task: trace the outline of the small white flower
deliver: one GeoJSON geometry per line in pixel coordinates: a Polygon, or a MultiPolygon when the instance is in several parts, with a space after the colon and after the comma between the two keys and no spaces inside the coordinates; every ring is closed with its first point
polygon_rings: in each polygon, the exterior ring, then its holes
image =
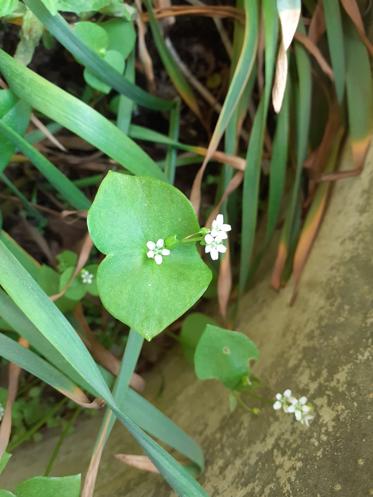
{"type": "Polygon", "coordinates": [[[149,241],[148,241],[146,245],[149,250],[147,252],[147,257],[150,258],[154,259],[157,265],[161,265],[163,261],[163,257],[166,256],[170,255],[170,250],[165,248],[164,247],[164,240],[160,238],[157,242],[149,241]]]}
{"type": "Polygon", "coordinates": [[[276,410],[283,409],[283,411],[287,413],[294,414],[295,419],[304,425],[308,426],[314,417],[312,413],[312,406],[309,404],[307,404],[307,397],[303,396],[298,399],[294,397],[290,389],[286,389],[283,394],[278,393],[275,397],[276,401],[274,402],[273,407],[276,410]]]}
{"type": "Polygon", "coordinates": [[[212,225],[211,233],[212,237],[213,237],[220,240],[220,241],[228,238],[227,232],[231,231],[231,225],[227,224],[224,223],[224,218],[222,214],[218,214],[215,220],[213,220],[212,225]]]}
{"type": "Polygon", "coordinates": [[[85,284],[89,284],[89,285],[93,283],[94,275],[85,269],[83,269],[80,274],[82,282],[85,284]]]}
{"type": "Polygon", "coordinates": [[[0,402],[0,421],[1,421],[4,415],[5,411],[3,406],[0,402]]]}
{"type": "Polygon", "coordinates": [[[225,245],[222,243],[222,239],[218,237],[214,238],[210,233],[206,235],[204,239],[206,244],[205,249],[205,253],[210,253],[212,260],[218,260],[219,256],[219,253],[225,253],[227,249],[225,245]]]}

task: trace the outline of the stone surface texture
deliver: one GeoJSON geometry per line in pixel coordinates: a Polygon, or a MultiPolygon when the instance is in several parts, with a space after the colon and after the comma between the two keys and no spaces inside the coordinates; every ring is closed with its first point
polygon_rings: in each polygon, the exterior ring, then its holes
{"type": "MultiPolygon", "coordinates": [[[[296,394],[308,396],[316,408],[316,416],[309,429],[296,423],[290,415],[274,411],[270,405],[256,418],[240,407],[230,414],[227,392],[217,382],[196,382],[192,371],[178,352],[173,352],[156,368],[148,382],[147,396],[181,426],[195,437],[206,452],[206,470],[200,481],[211,497],[363,497],[373,495],[373,371],[372,367],[373,311],[373,151],[371,147],[363,173],[358,177],[336,183],[326,217],[302,278],[299,295],[294,305],[290,307],[291,285],[278,293],[271,290],[267,278],[250,291],[242,306],[238,328],[257,343],[262,353],[254,372],[268,385],[271,395],[290,387],[296,394]],[[159,395],[162,378],[166,381],[164,391],[159,395]]],[[[106,450],[95,495],[99,497],[169,497],[173,494],[159,476],[147,474],[124,466],[112,456],[116,453],[141,453],[121,426],[117,426],[106,450]]],[[[75,473],[86,468],[99,419],[95,418],[82,423],[66,442],[55,469],[55,474],[75,473]]],[[[48,454],[56,440],[52,437],[36,446],[25,447],[14,455],[14,461],[0,479],[0,485],[12,487],[17,480],[43,472],[48,454]]],[[[352,167],[346,155],[345,168],[352,167]]]]}

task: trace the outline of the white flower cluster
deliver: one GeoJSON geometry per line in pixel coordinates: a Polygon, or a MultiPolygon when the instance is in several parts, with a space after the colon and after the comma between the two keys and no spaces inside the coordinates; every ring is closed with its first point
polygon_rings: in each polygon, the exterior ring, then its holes
{"type": "Polygon", "coordinates": [[[285,413],[289,413],[294,414],[296,420],[302,424],[308,426],[314,417],[312,413],[312,406],[307,403],[307,397],[303,396],[298,399],[294,397],[290,389],[286,389],[283,394],[277,393],[275,397],[276,399],[275,404],[274,402],[273,407],[276,411],[282,409],[285,413]]]}
{"type": "Polygon", "coordinates": [[[0,421],[1,421],[4,415],[5,411],[3,406],[0,402],[0,421]]]}
{"type": "Polygon", "coordinates": [[[222,242],[228,238],[227,234],[231,229],[231,225],[224,223],[224,219],[222,214],[219,214],[216,218],[212,223],[212,228],[208,234],[206,234],[204,240],[206,245],[205,248],[205,253],[210,253],[211,259],[214,260],[218,260],[219,256],[219,253],[225,253],[227,249],[225,245],[222,242]]]}
{"type": "Polygon", "coordinates": [[[83,269],[80,274],[81,279],[84,284],[89,284],[89,285],[93,283],[94,275],[85,269],[83,269]]]}
{"type": "Polygon", "coordinates": [[[164,247],[164,239],[160,239],[156,242],[150,241],[148,241],[146,245],[148,249],[149,249],[147,253],[147,257],[150,258],[154,259],[157,265],[161,265],[163,261],[163,257],[166,256],[170,255],[170,250],[165,248],[164,247]]]}

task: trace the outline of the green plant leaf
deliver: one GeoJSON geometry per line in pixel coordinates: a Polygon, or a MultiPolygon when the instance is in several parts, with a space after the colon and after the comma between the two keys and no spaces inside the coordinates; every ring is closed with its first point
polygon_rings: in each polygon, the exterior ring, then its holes
{"type": "Polygon", "coordinates": [[[120,53],[125,61],[134,49],[136,41],[136,32],[134,28],[133,23],[122,19],[113,19],[100,24],[100,25],[106,32],[108,36],[108,50],[114,50],[120,53]]]}
{"type": "Polygon", "coordinates": [[[26,4],[55,38],[93,73],[102,81],[122,94],[130,98],[140,105],[156,110],[170,110],[174,103],[151,95],[135,85],[130,83],[119,74],[104,61],[95,53],[90,50],[86,45],[79,40],[63,17],[59,15],[53,16],[44,6],[40,0],[25,0],[26,4]]]}
{"type": "Polygon", "coordinates": [[[258,348],[244,333],[229,330],[208,324],[197,346],[194,357],[196,374],[198,378],[203,380],[210,379],[216,379],[220,381],[227,387],[231,389],[239,388],[242,385],[242,381],[250,375],[250,360],[254,359],[257,360],[259,356],[258,348]]]}
{"type": "Polygon", "coordinates": [[[56,15],[58,12],[58,0],[42,0],[42,1],[44,5],[52,15],[56,15]]]}
{"type": "Polygon", "coordinates": [[[0,475],[1,475],[9,462],[10,458],[11,460],[12,455],[6,452],[4,452],[2,456],[0,458],[0,475]]]}
{"type": "Polygon", "coordinates": [[[105,7],[111,3],[111,0],[57,0],[58,10],[65,12],[72,12],[78,14],[85,12],[93,11],[97,11],[105,7]]]}
{"type": "Polygon", "coordinates": [[[2,242],[0,240],[0,284],[8,294],[13,301],[27,317],[46,341],[60,354],[74,372],[74,381],[94,395],[108,400],[112,400],[111,394],[96,364],[78,335],[69,322],[2,242]]]}
{"type": "MultiPolygon", "coordinates": [[[[28,126],[30,120],[31,110],[30,106],[26,103],[18,100],[10,90],[0,90],[0,118],[1,122],[22,136],[25,132],[28,126]]],[[[0,173],[2,173],[8,164],[16,149],[14,142],[8,140],[3,136],[1,136],[2,140],[0,154],[0,173]]]]}
{"type": "Polygon", "coordinates": [[[345,84],[345,57],[344,38],[340,3],[337,1],[323,0],[323,5],[329,51],[332,63],[335,84],[338,101],[342,103],[344,94],[345,84]]]}
{"type": "Polygon", "coordinates": [[[0,17],[3,17],[11,15],[14,12],[18,5],[18,0],[3,0],[0,4],[0,17]]]}
{"type": "Polygon", "coordinates": [[[200,339],[205,329],[208,324],[217,324],[215,320],[205,314],[196,312],[189,314],[183,322],[180,335],[180,343],[182,347],[184,355],[189,362],[193,363],[195,350],[200,339]]]}
{"type": "Polygon", "coordinates": [[[0,497],[17,497],[13,493],[7,490],[0,489],[0,497]]]}
{"type": "Polygon", "coordinates": [[[163,174],[147,154],[107,119],[83,102],[57,87],[16,61],[0,49],[0,70],[7,80],[13,91],[23,100],[27,102],[33,107],[68,129],[77,134],[97,148],[104,152],[134,174],[148,175],[164,179],[163,174]]]}
{"type": "MultiPolygon", "coordinates": [[[[107,33],[105,29],[97,24],[93,22],[87,21],[83,21],[75,23],[73,31],[78,38],[89,48],[96,53],[101,57],[103,57],[105,53],[109,43],[109,38],[107,33]]],[[[81,62],[83,65],[85,63],[81,62]]]]}
{"type": "Polygon", "coordinates": [[[110,313],[137,331],[148,340],[158,334],[167,326],[181,315],[201,297],[211,280],[211,272],[201,259],[194,244],[179,244],[172,249],[170,255],[165,257],[161,265],[157,265],[154,260],[147,257],[147,242],[162,239],[175,235],[180,239],[197,232],[199,228],[196,216],[190,203],[182,193],[170,185],[148,178],[131,177],[117,173],[109,172],[100,187],[88,215],[88,227],[93,241],[99,250],[108,256],[99,266],[97,281],[100,296],[104,305],[110,313]]]}
{"type": "Polygon", "coordinates": [[[19,484],[16,489],[16,493],[17,497],[79,497],[80,491],[81,475],[73,475],[75,476],[57,477],[35,477],[19,484]]]}
{"type": "MultiPolygon", "coordinates": [[[[67,290],[65,294],[66,297],[75,301],[79,301],[88,293],[96,297],[98,294],[96,279],[97,270],[98,266],[96,264],[92,264],[84,267],[80,274],[76,277],[67,290]],[[83,270],[89,272],[93,277],[92,283],[84,283],[82,279],[82,274],[83,270]]],[[[75,270],[75,267],[70,267],[64,271],[60,278],[59,290],[62,290],[67,284],[70,280],[75,270]]]]}
{"type": "Polygon", "coordinates": [[[76,266],[77,261],[78,257],[76,253],[70,250],[66,250],[58,254],[56,258],[58,262],[58,270],[61,274],[62,273],[68,268],[76,266]]]}

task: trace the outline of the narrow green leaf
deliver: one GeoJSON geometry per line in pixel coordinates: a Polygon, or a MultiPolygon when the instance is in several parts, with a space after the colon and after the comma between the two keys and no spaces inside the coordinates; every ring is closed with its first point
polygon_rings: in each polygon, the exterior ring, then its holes
{"type": "Polygon", "coordinates": [[[349,128],[350,135],[355,167],[362,167],[367,150],[373,134],[373,92],[371,62],[367,49],[360,39],[355,28],[350,20],[346,19],[345,27],[346,39],[345,37],[346,47],[347,68],[346,73],[347,97],[349,128]]]}
{"type": "Polygon", "coordinates": [[[81,380],[79,384],[83,386],[94,395],[106,399],[112,398],[107,386],[96,364],[83,343],[69,322],[37,284],[2,242],[0,242],[0,284],[16,304],[51,345],[62,354],[64,358],[71,366],[81,380]]]}
{"type": "Polygon", "coordinates": [[[0,475],[2,474],[12,456],[12,455],[6,452],[4,452],[2,456],[0,458],[0,475]]]}
{"type": "Polygon", "coordinates": [[[0,70],[7,80],[12,89],[19,97],[44,114],[81,137],[105,153],[134,174],[154,176],[163,179],[164,175],[147,154],[107,119],[83,102],[57,87],[27,68],[18,63],[4,51],[0,50],[0,70]]]}
{"type": "Polygon", "coordinates": [[[75,208],[81,210],[89,209],[90,202],[86,196],[62,173],[47,159],[35,148],[3,122],[3,120],[0,120],[0,136],[3,136],[16,147],[26,155],[37,168],[55,188],[68,203],[75,208]]]}
{"type": "Polygon", "coordinates": [[[71,382],[68,378],[47,362],[29,349],[23,347],[18,343],[0,332],[0,356],[32,374],[57,390],[61,393],[71,398],[76,394],[78,390],[75,384],[71,382]]]}
{"type": "Polygon", "coordinates": [[[173,103],[151,95],[140,88],[129,82],[96,54],[89,49],[73,32],[62,16],[58,15],[53,16],[45,7],[40,0],[25,0],[26,4],[30,9],[54,37],[79,60],[83,62],[86,67],[102,81],[122,94],[126,96],[140,105],[156,110],[168,110],[172,107],[173,103]]]}
{"type": "Polygon", "coordinates": [[[239,102],[248,81],[255,62],[258,37],[258,2],[254,0],[244,0],[245,18],[245,31],[243,44],[239,59],[221,111],[208,148],[208,157],[211,157],[212,153],[217,149],[220,140],[239,102]]]}
{"type": "MultiPolygon", "coordinates": [[[[0,118],[1,122],[8,126],[13,130],[22,136],[25,132],[28,126],[30,120],[31,110],[30,106],[25,102],[19,101],[10,90],[0,90],[0,118]]],[[[15,152],[16,148],[14,144],[2,137],[0,156],[0,173],[3,172],[15,152]]]]}
{"type": "MultiPolygon", "coordinates": [[[[169,182],[172,184],[174,183],[176,167],[177,152],[176,147],[170,146],[168,149],[165,164],[165,174],[169,182]]],[[[180,106],[178,102],[170,113],[169,138],[174,141],[177,141],[179,137],[180,121],[180,106]]]]}
{"type": "Polygon", "coordinates": [[[344,37],[340,3],[338,0],[323,0],[324,16],[326,25],[327,37],[330,55],[332,63],[335,84],[337,96],[339,103],[342,103],[344,94],[345,84],[345,75],[346,71],[345,66],[345,58],[344,37]]]}

